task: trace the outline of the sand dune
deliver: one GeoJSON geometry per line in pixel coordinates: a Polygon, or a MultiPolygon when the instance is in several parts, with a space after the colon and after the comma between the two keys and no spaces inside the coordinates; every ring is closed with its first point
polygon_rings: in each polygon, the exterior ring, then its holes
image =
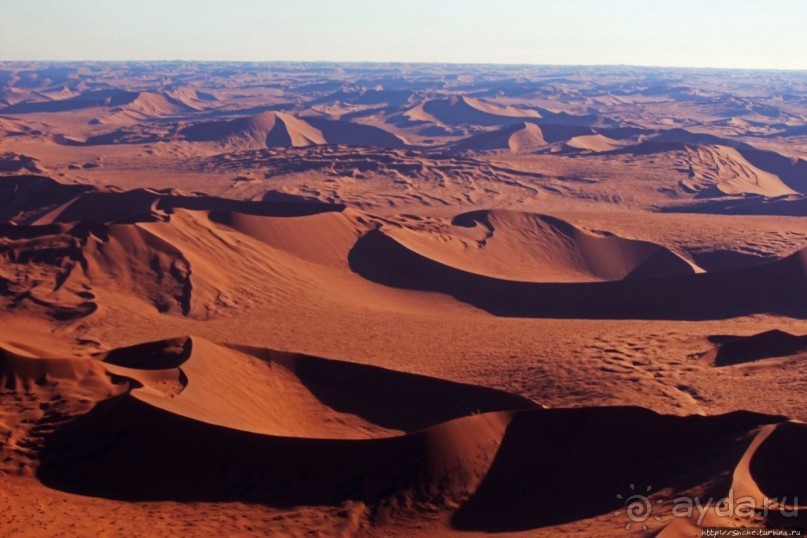
{"type": "Polygon", "coordinates": [[[131,390],[131,396],[160,409],[202,422],[235,429],[280,437],[352,439],[379,438],[394,436],[474,413],[535,407],[529,400],[495,391],[365,366],[276,351],[236,346],[226,347],[195,337],[143,345],[131,350],[118,349],[103,357],[104,361],[120,367],[112,370],[118,375],[134,377],[144,387],[131,390]],[[160,385],[151,386],[149,376],[158,370],[162,373],[171,368],[179,369],[173,376],[182,386],[179,392],[166,394],[160,390],[160,385]],[[397,401],[418,395],[405,410],[397,407],[397,401]],[[140,379],[140,370],[147,370],[148,375],[140,379]],[[149,359],[143,360],[144,346],[149,359]]]}
{"type": "Polygon", "coordinates": [[[481,125],[501,125],[518,123],[525,118],[540,118],[540,114],[534,110],[494,104],[474,98],[456,95],[443,99],[432,99],[405,112],[406,117],[414,121],[437,122],[452,125],[472,124],[481,125]]]}
{"type": "Polygon", "coordinates": [[[307,117],[305,121],[321,131],[327,144],[342,144],[352,146],[368,146],[390,148],[399,148],[406,146],[406,141],[395,135],[380,128],[367,125],[356,124],[344,121],[327,120],[323,118],[307,117]]]}
{"type": "Polygon", "coordinates": [[[667,207],[664,211],[672,212],[717,214],[724,215],[772,215],[802,217],[807,211],[807,196],[799,196],[781,197],[770,199],[758,196],[739,199],[719,200],[711,200],[667,207]]]}
{"type": "Polygon", "coordinates": [[[711,417],[670,417],[633,407],[542,410],[529,400],[488,389],[308,356],[217,344],[193,336],[110,351],[95,360],[36,359],[17,356],[3,361],[4,378],[18,378],[36,365],[55,381],[67,364],[72,377],[85,379],[105,366],[125,393],[101,383],[94,388],[108,397],[85,415],[57,426],[40,449],[38,476],[46,485],[72,492],[123,500],[244,501],[283,506],[291,504],[337,504],[351,499],[392,514],[410,512],[426,505],[450,514],[454,529],[498,532],[534,529],[609,513],[625,507],[616,494],[602,495],[600,489],[623,491],[626,472],[632,481],[679,493],[695,490],[733,472],[733,486],[774,496],[802,494],[803,486],[780,460],[804,442],[804,426],[778,417],[744,412],[711,417]],[[121,464],[128,469],[125,481],[120,478],[121,464]],[[561,485],[568,496],[556,496],[561,485]]]}
{"type": "Polygon", "coordinates": [[[21,122],[10,119],[0,117],[0,136],[11,136],[26,133],[31,130],[30,128],[21,122]]]}
{"type": "Polygon", "coordinates": [[[44,172],[39,164],[37,159],[23,154],[18,154],[11,151],[6,153],[0,153],[0,173],[30,174],[44,172]]]}
{"type": "Polygon", "coordinates": [[[646,319],[707,319],[731,317],[763,312],[776,313],[803,318],[807,315],[807,270],[807,248],[802,250],[781,261],[751,268],[714,273],[596,283],[541,283],[513,281],[476,274],[452,267],[414,251],[379,230],[363,235],[350,254],[351,269],[369,280],[398,288],[444,293],[500,316],[569,318],[646,319]]]}
{"type": "Polygon", "coordinates": [[[420,232],[402,228],[381,228],[384,234],[417,255],[465,272],[499,279],[529,282],[590,282],[694,274],[695,268],[677,255],[658,245],[607,235],[598,235],[583,231],[562,220],[547,216],[512,211],[498,210],[467,213],[453,217],[452,225],[438,232],[420,232]]]}
{"type": "Polygon", "coordinates": [[[172,85],[162,89],[162,94],[187,106],[195,109],[204,108],[208,106],[212,103],[220,102],[220,100],[214,93],[202,91],[191,87],[178,85],[172,85]]]}
{"type": "Polygon", "coordinates": [[[566,142],[566,146],[573,149],[597,153],[610,151],[614,151],[620,147],[620,143],[616,140],[607,137],[601,134],[587,135],[576,136],[570,139],[566,142]]]}
{"type": "Polygon", "coordinates": [[[550,144],[564,141],[567,151],[587,150],[592,151],[611,151],[620,146],[615,142],[601,135],[595,135],[592,129],[584,126],[556,124],[539,120],[532,120],[508,125],[497,130],[473,135],[450,145],[453,150],[464,151],[507,150],[516,152],[544,149],[550,144]]]}
{"type": "Polygon", "coordinates": [[[264,112],[255,116],[220,122],[207,122],[183,128],[180,132],[189,141],[212,141],[244,148],[304,147],[310,145],[333,144],[345,144],[363,146],[401,147],[406,143],[398,137],[375,127],[319,118],[298,118],[289,114],[278,112],[264,112]]]}
{"type": "Polygon", "coordinates": [[[70,223],[81,221],[100,223],[143,222],[163,220],[176,209],[211,211],[238,211],[249,214],[283,216],[298,216],[342,209],[340,205],[333,204],[300,202],[244,201],[199,195],[195,196],[172,190],[137,189],[126,191],[115,189],[99,189],[86,185],[64,184],[44,176],[10,176],[0,178],[0,199],[3,211],[0,215],[0,219],[13,222],[19,225],[70,223]]]}
{"type": "MultiPolygon", "coordinates": [[[[662,490],[679,494],[701,491],[706,485],[722,496],[731,486],[744,496],[788,498],[805,494],[793,448],[805,445],[805,425],[774,416],[742,412],[709,417],[660,415],[637,407],[542,409],[529,400],[498,391],[367,366],[271,350],[221,345],[193,336],[111,350],[93,359],[46,359],[0,352],[0,379],[14,394],[36,386],[42,395],[61,394],[61,398],[101,401],[84,415],[65,414],[47,430],[34,428],[16,442],[21,445],[45,430],[44,444],[27,445],[40,461],[36,475],[48,486],[75,493],[122,500],[242,501],[279,506],[360,502],[391,517],[425,508],[449,514],[454,530],[499,532],[535,529],[622,511],[627,476],[638,484],[652,484],[651,500],[662,490]],[[128,470],[121,480],[121,465],[128,470]]],[[[673,520],[669,532],[682,522],[673,520]]]]}
{"type": "MultiPolygon", "coordinates": [[[[807,163],[804,159],[787,157],[774,151],[758,149],[746,143],[707,134],[692,133],[682,129],[673,129],[648,137],[642,137],[642,142],[635,147],[624,150],[645,153],[679,150],[701,152],[715,151],[719,154],[710,156],[701,154],[701,161],[704,157],[713,162],[712,167],[718,169],[721,165],[745,184],[758,184],[757,190],[764,190],[760,194],[775,196],[794,193],[807,193],[807,182],[805,174],[807,170],[807,163]],[[779,182],[771,179],[770,175],[778,176],[779,182]]],[[[733,194],[730,187],[726,194],[733,194]]]]}
{"type": "MultiPolygon", "coordinates": [[[[299,216],[337,210],[340,206],[300,203],[244,202],[206,197],[194,197],[142,189],[122,192],[103,192],[76,186],[61,185],[45,178],[33,176],[3,180],[0,184],[6,185],[6,218],[15,222],[0,226],[0,294],[10,307],[44,314],[57,319],[72,319],[91,315],[102,305],[129,303],[129,308],[148,306],[162,313],[206,317],[215,313],[218,308],[233,308],[239,302],[231,296],[230,279],[216,269],[214,260],[232,260],[232,254],[219,246],[210,248],[219,241],[203,239],[211,233],[207,212],[238,211],[245,220],[251,215],[299,216]],[[27,193],[37,187],[46,208],[34,209],[27,193]]],[[[243,271],[255,271],[255,262],[241,263],[243,271]]],[[[249,259],[248,253],[241,251],[239,260],[249,259]]]]}
{"type": "Polygon", "coordinates": [[[453,145],[453,149],[463,151],[505,150],[518,151],[529,151],[545,146],[547,143],[540,127],[536,124],[528,122],[521,122],[495,131],[475,135],[453,145]]]}
{"type": "Polygon", "coordinates": [[[92,225],[58,226],[2,227],[0,247],[3,263],[0,272],[0,293],[13,308],[41,311],[57,319],[70,319],[90,315],[98,309],[98,294],[109,301],[137,299],[150,302],[161,312],[177,311],[186,314],[190,312],[190,284],[189,264],[180,251],[139,227],[122,225],[92,225]]]}
{"type": "Polygon", "coordinates": [[[41,216],[82,194],[93,191],[92,187],[84,185],[66,185],[44,176],[36,176],[24,175],[5,178],[0,178],[0,220],[6,221],[13,220],[19,223],[31,223],[41,216]]]}
{"type": "Polygon", "coordinates": [[[139,114],[146,117],[172,115],[185,113],[193,111],[193,107],[177,99],[161,94],[145,91],[113,90],[99,90],[88,92],[66,99],[41,102],[19,103],[2,109],[2,113],[13,114],[38,113],[45,112],[65,112],[97,107],[105,107],[118,108],[125,112],[139,114]]]}
{"type": "MultiPolygon", "coordinates": [[[[652,491],[647,493],[653,504],[660,490],[677,492],[699,490],[706,483],[717,489],[716,495],[726,495],[731,484],[712,482],[715,478],[729,474],[741,467],[760,425],[776,422],[777,418],[743,413],[709,417],[677,417],[661,416],[636,408],[590,408],[586,409],[564,409],[520,413],[512,421],[495,459],[478,490],[453,516],[452,523],[457,529],[493,532],[523,531],[555,525],[608,513],[617,514],[626,509],[618,494],[625,498],[633,493],[625,483],[626,474],[636,484],[652,484],[652,491]],[[710,458],[690,443],[694,438],[706,440],[715,449],[710,458]],[[603,495],[601,491],[617,491],[612,495],[603,495]],[[577,499],[575,503],[566,502],[570,498],[577,499]],[[676,469],[687,469],[677,474],[676,469]]],[[[772,475],[782,476],[784,467],[748,477],[749,486],[772,475]]],[[[758,462],[764,459],[758,455],[762,447],[748,455],[758,462]]],[[[792,482],[776,491],[792,490],[792,482]]],[[[802,434],[803,425],[798,424],[794,427],[802,434]]],[[[790,427],[788,422],[771,427],[790,427]]]]}
{"type": "MultiPolygon", "coordinates": [[[[681,129],[672,129],[652,134],[639,135],[637,144],[623,143],[609,151],[613,154],[632,153],[636,155],[650,155],[670,152],[682,154],[682,163],[688,170],[689,177],[681,182],[682,190],[702,198],[733,196],[737,197],[753,195],[769,198],[802,195],[807,191],[807,163],[804,159],[787,157],[774,151],[758,149],[744,142],[708,134],[694,133],[681,129]]],[[[781,209],[777,207],[774,211],[793,211],[790,209],[781,209]]]]}
{"type": "Polygon", "coordinates": [[[359,280],[350,280],[351,272],[371,282],[398,289],[441,293],[500,316],[611,318],[706,319],[767,312],[805,316],[805,250],[777,262],[718,273],[694,274],[699,269],[665,248],[650,243],[583,231],[557,218],[510,211],[484,211],[461,214],[450,221],[403,225],[386,221],[379,229],[377,218],[336,205],[280,202],[246,202],[144,189],[122,192],[95,191],[32,177],[31,183],[53,189],[46,210],[35,210],[25,192],[26,178],[7,178],[9,218],[18,222],[3,227],[6,275],[3,294],[13,303],[42,307],[54,317],[89,316],[103,301],[145,300],[160,312],[203,317],[237,306],[237,281],[250,282],[235,275],[264,274],[277,285],[290,286],[296,272],[322,284],[333,301],[344,301],[359,290],[371,291],[359,280]],[[247,237],[258,241],[270,249],[242,246],[247,237]],[[216,268],[221,263],[233,264],[236,271],[226,275],[216,268]],[[215,228],[221,224],[232,232],[226,238],[215,228]],[[299,262],[315,263],[321,269],[305,269],[299,262]],[[338,275],[339,280],[326,287],[324,282],[338,275]]]}
{"type": "Polygon", "coordinates": [[[695,148],[687,148],[690,171],[690,179],[683,182],[683,186],[687,191],[696,192],[699,197],[710,197],[730,195],[757,195],[771,197],[794,195],[799,194],[786,185],[779,176],[756,167],[751,164],[739,150],[723,146],[699,146],[695,148]]]}
{"type": "Polygon", "coordinates": [[[783,357],[793,355],[807,351],[807,336],[796,336],[781,330],[773,330],[746,337],[716,336],[710,338],[717,343],[714,349],[701,356],[702,360],[716,366],[727,366],[777,357],[783,357]]]}
{"type": "Polygon", "coordinates": [[[341,497],[377,501],[388,495],[405,493],[412,497],[459,496],[475,485],[494,452],[512,411],[538,407],[529,400],[497,391],[371,367],[295,354],[234,346],[226,347],[193,337],[115,350],[100,357],[117,379],[131,379],[129,393],[111,398],[63,430],[65,437],[55,436],[43,450],[39,476],[47,484],[89,494],[128,499],[150,498],[248,500],[275,504],[337,502],[341,497]],[[117,461],[142,462],[143,466],[126,481],[116,480],[113,472],[95,475],[117,461]],[[175,450],[152,450],[134,442],[146,430],[175,450]],[[102,449],[97,443],[110,431],[126,432],[119,441],[102,449]],[[86,442],[63,451],[71,431],[82,431],[86,442]],[[234,474],[202,473],[200,465],[216,468],[223,464],[234,474]],[[306,466],[310,479],[289,483],[306,466]],[[243,488],[244,473],[252,473],[254,486],[243,488]],[[81,456],[86,450],[102,450],[91,461],[81,456]]]}
{"type": "Polygon", "coordinates": [[[183,128],[180,133],[187,139],[191,141],[213,141],[221,143],[229,143],[248,148],[261,147],[298,147],[316,144],[324,144],[325,140],[321,132],[308,124],[304,121],[288,114],[276,112],[265,112],[254,116],[219,122],[207,122],[183,128]]]}

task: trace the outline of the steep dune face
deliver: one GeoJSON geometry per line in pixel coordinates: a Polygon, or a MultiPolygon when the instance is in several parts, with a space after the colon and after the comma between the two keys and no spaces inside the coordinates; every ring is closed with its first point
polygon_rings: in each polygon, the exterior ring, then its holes
{"type": "MultiPolygon", "coordinates": [[[[74,493],[121,500],[240,501],[277,506],[338,504],[352,500],[393,513],[418,513],[423,507],[446,514],[455,530],[497,532],[536,529],[610,513],[625,508],[619,496],[628,481],[653,485],[652,499],[661,490],[682,494],[705,491],[724,496],[730,487],[762,497],[802,494],[802,484],[778,461],[794,462],[792,448],[804,446],[804,426],[779,417],[743,412],[707,417],[672,417],[635,407],[543,409],[530,400],[494,390],[350,363],[264,349],[218,344],[194,336],[112,350],[93,359],[53,359],[0,355],[2,379],[18,378],[33,370],[51,375],[42,387],[71,387],[52,383],[67,376],[86,381],[91,370],[100,383],[84,385],[100,403],[79,415],[68,415],[45,434],[43,443],[32,449],[38,460],[37,475],[46,485],[74,493]]],[[[11,391],[23,390],[18,382],[11,391]]]]}
{"type": "Polygon", "coordinates": [[[400,148],[406,146],[406,141],[396,135],[377,127],[352,123],[344,121],[327,120],[327,119],[311,117],[305,120],[319,130],[328,144],[342,144],[352,146],[366,146],[390,148],[400,148]]]}
{"type": "Polygon", "coordinates": [[[188,141],[211,141],[251,149],[283,147],[304,147],[312,145],[333,144],[343,144],[355,146],[404,147],[405,141],[393,134],[376,127],[314,117],[306,118],[298,118],[290,114],[269,111],[253,116],[220,122],[207,122],[185,127],[179,131],[188,141]]]}
{"type": "Polygon", "coordinates": [[[196,110],[203,109],[220,101],[215,94],[209,92],[201,91],[192,87],[177,85],[173,85],[163,88],[163,95],[196,110]]]}
{"type": "Polygon", "coordinates": [[[308,262],[333,266],[344,265],[348,253],[360,236],[364,227],[356,220],[362,218],[352,211],[347,210],[342,212],[329,212],[298,218],[281,217],[277,218],[256,216],[235,212],[216,212],[211,214],[212,220],[257,240],[273,248],[308,262]]]}
{"type": "Polygon", "coordinates": [[[164,94],[145,91],[114,90],[99,90],[86,92],[76,96],[65,99],[40,102],[23,102],[4,108],[3,113],[15,114],[49,112],[64,112],[98,107],[117,108],[125,112],[140,114],[146,117],[181,114],[193,111],[194,108],[178,100],[164,94]]]}
{"type": "Polygon", "coordinates": [[[758,149],[749,144],[732,139],[719,137],[709,134],[693,133],[683,129],[672,129],[653,134],[640,136],[638,144],[614,151],[641,154],[674,151],[687,152],[686,162],[690,170],[691,180],[684,183],[684,187],[707,196],[754,194],[769,197],[799,194],[807,194],[807,160],[787,157],[774,151],[758,149]]]}
{"type": "Polygon", "coordinates": [[[770,199],[759,196],[746,198],[719,200],[710,200],[699,203],[682,204],[665,208],[664,211],[671,212],[712,214],[725,215],[768,215],[802,217],[807,213],[807,196],[786,197],[770,199]]]}
{"type": "Polygon", "coordinates": [[[197,110],[197,108],[186,102],[166,94],[151,92],[140,92],[133,100],[122,107],[124,112],[141,114],[146,117],[170,116],[192,112],[197,110]]]}
{"type": "MultiPolygon", "coordinates": [[[[703,495],[704,488],[717,498],[727,494],[732,484],[723,478],[742,466],[744,456],[755,439],[760,426],[781,422],[783,418],[742,412],[710,417],[683,417],[659,416],[642,408],[608,408],[562,409],[520,413],[511,422],[495,459],[482,482],[471,498],[453,516],[452,522],[457,529],[493,532],[523,531],[555,525],[608,513],[625,513],[625,499],[633,494],[626,484],[652,485],[648,502],[655,503],[661,489],[676,492],[673,496],[690,491],[703,495]],[[692,439],[701,439],[715,450],[710,455],[692,446],[692,439]]],[[[769,469],[756,475],[757,480],[777,472],[769,469]]],[[[784,453],[783,447],[775,447],[770,451],[784,453]]]]}
{"type": "Polygon", "coordinates": [[[737,150],[751,165],[776,175],[788,188],[796,192],[807,195],[807,160],[799,158],[791,158],[772,151],[768,151],[758,150],[752,147],[741,147],[737,150]]]}
{"type": "Polygon", "coordinates": [[[748,469],[750,477],[761,494],[769,498],[776,498],[793,512],[794,507],[801,510],[801,521],[804,521],[804,507],[800,503],[807,495],[807,470],[797,456],[797,452],[787,447],[797,448],[807,446],[807,427],[803,422],[789,421],[770,428],[770,432],[762,441],[753,453],[749,454],[748,469]]]}
{"type": "Polygon", "coordinates": [[[350,498],[376,502],[388,496],[404,495],[411,499],[460,498],[476,484],[492,458],[512,411],[538,407],[529,400],[498,391],[360,365],[262,349],[220,345],[194,337],[115,350],[100,357],[117,379],[131,379],[129,393],[108,400],[64,429],[42,450],[39,476],[45,483],[82,493],[122,499],[241,500],[279,505],[337,503],[350,498]],[[115,468],[121,464],[138,466],[127,480],[120,480],[115,468]],[[111,444],[102,441],[112,432],[119,432],[111,444]],[[82,435],[83,443],[70,443],[74,434],[82,435]],[[87,449],[96,453],[94,458],[85,458],[87,449]],[[145,434],[156,443],[143,443],[145,434]]]}
{"type": "Polygon", "coordinates": [[[693,274],[696,268],[664,247],[650,243],[606,235],[597,235],[581,230],[562,220],[542,215],[503,210],[470,212],[453,218],[452,225],[442,233],[418,232],[402,228],[385,229],[384,233],[406,248],[423,257],[466,272],[506,280],[516,280],[526,282],[590,282],[693,274]]]}
{"type": "Polygon", "coordinates": [[[756,195],[768,197],[775,197],[799,194],[792,189],[777,175],[752,165],[740,150],[724,146],[699,146],[686,148],[691,177],[681,184],[686,190],[697,193],[699,197],[710,197],[730,195],[756,195]]]}
{"type": "Polygon", "coordinates": [[[470,272],[447,265],[416,252],[381,231],[372,231],[362,237],[350,253],[349,261],[352,269],[369,280],[397,288],[443,293],[499,316],[600,319],[668,319],[695,320],[733,317],[758,312],[776,313],[802,318],[807,317],[807,248],[785,259],[765,265],[716,273],[592,283],[557,283],[523,282],[492,277],[470,272]]]}
{"type": "Polygon", "coordinates": [[[23,175],[4,178],[0,178],[0,220],[21,223],[32,223],[42,216],[83,194],[94,191],[92,187],[83,185],[66,185],[44,176],[23,175]]]}
{"type": "Polygon", "coordinates": [[[231,144],[248,148],[281,147],[301,147],[316,144],[324,144],[325,140],[321,132],[306,122],[288,114],[268,111],[254,116],[227,121],[215,122],[205,122],[183,128],[180,132],[188,141],[211,141],[226,144],[231,144]]]}
{"type": "Polygon", "coordinates": [[[168,412],[205,423],[262,434],[283,437],[353,439],[388,437],[424,428],[476,412],[535,407],[531,401],[505,393],[367,366],[269,350],[239,346],[222,346],[194,336],[185,339],[153,343],[128,350],[115,350],[101,359],[118,367],[112,369],[117,375],[131,376],[144,386],[132,390],[131,396],[168,412]],[[183,386],[178,393],[161,391],[159,384],[153,386],[151,376],[156,371],[164,372],[177,368],[175,376],[183,386]],[[395,402],[407,396],[418,395],[406,409],[398,408],[395,402]],[[148,361],[139,360],[146,351],[148,361]]]}
{"type": "Polygon", "coordinates": [[[0,136],[12,136],[26,133],[31,130],[28,126],[20,122],[5,118],[0,117],[0,136]]]}
{"type": "Polygon", "coordinates": [[[803,353],[807,355],[807,336],[798,336],[779,330],[773,330],[745,337],[733,336],[718,336],[711,338],[718,343],[715,348],[703,354],[700,360],[716,366],[727,366],[757,361],[770,358],[785,357],[803,353]]]}
{"type": "Polygon", "coordinates": [[[443,99],[436,99],[428,101],[406,112],[406,116],[414,121],[438,122],[450,125],[502,125],[521,122],[524,118],[540,118],[540,114],[534,110],[494,104],[470,97],[456,95],[443,99]]]}
{"type": "Polygon", "coordinates": [[[479,134],[454,144],[452,148],[459,151],[508,150],[513,151],[530,151],[545,146],[547,142],[541,129],[537,124],[529,122],[520,122],[513,125],[491,132],[479,134]]]}
{"type": "MultiPolygon", "coordinates": [[[[89,412],[98,403],[126,392],[127,384],[114,381],[98,361],[79,358],[56,358],[26,349],[24,344],[15,345],[5,340],[0,340],[0,400],[3,404],[0,414],[0,470],[4,475],[31,474],[38,464],[38,458],[47,437],[66,423],[89,412]]],[[[1,337],[6,338],[16,336],[5,332],[1,337]]]]}
{"type": "Polygon", "coordinates": [[[612,151],[619,149],[621,146],[620,142],[601,134],[595,134],[593,135],[584,135],[576,136],[568,140],[566,144],[569,148],[582,151],[597,153],[612,151]]]}
{"type": "Polygon", "coordinates": [[[123,302],[148,301],[159,311],[189,314],[191,289],[189,264],[179,249],[162,241],[141,227],[124,225],[94,225],[79,224],[29,227],[4,227],[0,235],[0,283],[0,294],[7,302],[6,306],[44,312],[60,320],[86,316],[96,311],[100,303],[106,306],[123,302]]]}
{"type": "Polygon", "coordinates": [[[244,220],[253,215],[297,216],[337,210],[338,206],[298,203],[244,202],[206,197],[194,197],[143,189],[123,192],[106,192],[63,185],[36,176],[27,179],[13,178],[2,182],[10,223],[0,226],[0,295],[8,307],[61,319],[73,319],[90,315],[100,308],[115,307],[205,318],[243,303],[236,296],[250,296],[238,283],[249,283],[255,275],[265,275],[267,250],[257,254],[238,246],[240,238],[216,233],[216,226],[208,214],[226,214],[237,209],[244,220]],[[37,209],[29,194],[38,185],[46,207],[37,209]],[[220,267],[235,263],[235,271],[221,271],[220,267]]]}
{"type": "Polygon", "coordinates": [[[705,275],[695,274],[699,269],[660,245],[583,231],[557,218],[513,211],[477,211],[456,216],[453,220],[383,220],[335,205],[291,202],[248,202],[143,189],[123,192],[84,190],[35,178],[31,181],[53,191],[45,210],[30,204],[24,180],[11,178],[6,186],[11,223],[2,227],[2,293],[9,305],[63,319],[87,316],[108,304],[205,319],[248,307],[253,297],[288,302],[332,301],[334,305],[368,301],[382,309],[432,308],[463,303],[501,316],[602,318],[709,319],[756,313],[779,313],[800,317],[805,315],[805,251],[776,262],[705,275]],[[435,292],[428,296],[410,291],[435,292]]]}

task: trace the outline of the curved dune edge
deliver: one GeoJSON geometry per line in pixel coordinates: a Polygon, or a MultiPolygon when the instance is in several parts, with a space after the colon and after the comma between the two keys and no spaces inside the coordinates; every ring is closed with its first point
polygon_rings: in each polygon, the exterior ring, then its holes
{"type": "Polygon", "coordinates": [[[314,117],[299,117],[283,112],[267,111],[254,115],[230,120],[201,122],[183,127],[179,132],[189,142],[212,142],[244,148],[260,149],[267,148],[304,147],[315,145],[338,144],[400,148],[406,146],[406,141],[389,132],[377,127],[343,121],[314,117]]]}
{"type": "Polygon", "coordinates": [[[115,107],[111,110],[122,112],[127,115],[134,114],[143,118],[176,115],[196,111],[197,107],[187,100],[168,93],[160,93],[148,91],[131,91],[120,89],[99,90],[89,91],[69,98],[42,102],[25,102],[3,108],[3,114],[17,114],[51,112],[64,112],[102,107],[106,108],[115,107]]]}
{"type": "MultiPolygon", "coordinates": [[[[37,477],[47,486],[77,494],[132,501],[241,501],[284,507],[299,505],[338,505],[346,501],[361,501],[373,512],[406,519],[424,510],[446,512],[454,529],[493,532],[530,530],[603,515],[623,508],[617,496],[631,482],[654,485],[654,491],[695,492],[707,487],[710,494],[725,495],[729,487],[754,497],[801,494],[805,483],[792,469],[807,442],[806,425],[780,417],[740,411],[719,416],[670,416],[635,407],[544,409],[526,399],[495,390],[351,363],[263,349],[218,344],[196,337],[185,337],[111,350],[92,359],[42,359],[0,352],[0,380],[12,390],[35,394],[38,387],[80,387],[97,395],[97,405],[46,435],[38,457],[37,477]]],[[[683,523],[675,519],[664,532],[671,533],[683,523]]]]}
{"type": "Polygon", "coordinates": [[[538,124],[527,121],[523,121],[492,131],[473,135],[450,146],[452,150],[459,151],[481,151],[498,150],[521,151],[530,151],[546,146],[548,142],[545,138],[541,128],[538,124]]]}
{"type": "Polygon", "coordinates": [[[779,330],[773,330],[748,336],[717,335],[709,339],[716,343],[714,348],[702,354],[699,359],[708,364],[719,367],[736,365],[769,359],[786,357],[804,353],[807,357],[807,336],[798,336],[779,330]]]}
{"type": "Polygon", "coordinates": [[[504,280],[528,282],[592,282],[693,274],[701,270],[668,249],[653,243],[622,238],[611,234],[596,234],[585,231],[561,219],[539,214],[507,210],[480,210],[454,216],[449,227],[441,233],[425,232],[404,228],[381,227],[381,232],[412,252],[458,270],[504,280]]]}
{"type": "Polygon", "coordinates": [[[534,110],[510,106],[503,106],[486,102],[475,98],[454,95],[443,99],[435,99],[429,100],[405,112],[404,115],[412,121],[445,123],[451,125],[471,124],[484,125],[499,125],[517,122],[526,118],[541,118],[540,113],[534,110]]]}
{"type": "Polygon", "coordinates": [[[4,267],[0,277],[0,296],[11,306],[59,320],[79,319],[113,307],[207,319],[250,307],[250,297],[290,297],[303,302],[326,299],[335,306],[355,304],[359,293],[382,309],[477,308],[498,316],[604,319],[717,319],[764,313],[807,318],[807,248],[775,262],[704,274],[698,267],[661,245],[581,230],[558,218],[518,211],[484,210],[461,214],[450,220],[381,219],[341,205],[304,202],[242,201],[147,189],[122,192],[62,184],[40,176],[18,176],[0,180],[0,217],[12,222],[0,225],[0,253],[4,267]]]}
{"type": "Polygon", "coordinates": [[[782,260],[748,268],[711,273],[606,282],[580,283],[548,283],[511,281],[472,273],[441,263],[408,248],[382,231],[374,230],[364,235],[350,252],[349,261],[351,269],[368,280],[396,288],[443,293],[499,316],[604,319],[717,319],[765,312],[807,318],[807,249],[803,249],[782,260]]]}
{"type": "Polygon", "coordinates": [[[701,501],[703,506],[690,517],[679,517],[662,526],[654,536],[661,538],[684,538],[699,532],[699,527],[722,527],[726,528],[768,526],[772,528],[799,528],[806,518],[802,500],[807,496],[807,472],[801,460],[791,449],[802,451],[807,441],[807,425],[797,421],[787,421],[776,424],[766,424],[751,432],[746,436],[747,447],[732,471],[729,489],[709,492],[714,502],[701,501]],[[716,502],[723,499],[723,503],[716,502]]]}
{"type": "Polygon", "coordinates": [[[130,397],[161,410],[201,422],[242,431],[278,437],[358,439],[392,437],[475,413],[535,407],[532,401],[499,391],[455,383],[363,365],[265,349],[217,344],[198,337],[186,337],[115,350],[100,357],[112,373],[135,380],[138,386],[129,393],[130,397]],[[165,378],[174,379],[181,387],[165,387],[165,378]],[[405,411],[399,408],[397,400],[408,401],[405,411]]]}

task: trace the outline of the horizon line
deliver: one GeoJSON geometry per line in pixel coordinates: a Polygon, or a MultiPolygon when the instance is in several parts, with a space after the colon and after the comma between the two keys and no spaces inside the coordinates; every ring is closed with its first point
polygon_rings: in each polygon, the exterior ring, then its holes
{"type": "Polygon", "coordinates": [[[19,64],[32,63],[67,64],[72,63],[118,64],[135,63],[167,63],[225,64],[229,63],[252,64],[297,64],[320,65],[324,64],[339,65],[351,65],[355,64],[374,65],[422,65],[445,66],[486,66],[509,67],[557,67],[580,68],[635,68],[658,69],[679,69],[725,71],[758,71],[807,72],[807,67],[781,67],[705,66],[616,63],[539,63],[505,62],[445,61],[367,60],[254,60],[232,59],[217,60],[209,59],[187,59],[175,58],[171,59],[65,59],[58,60],[48,59],[0,59],[0,63],[15,63],[19,64]]]}

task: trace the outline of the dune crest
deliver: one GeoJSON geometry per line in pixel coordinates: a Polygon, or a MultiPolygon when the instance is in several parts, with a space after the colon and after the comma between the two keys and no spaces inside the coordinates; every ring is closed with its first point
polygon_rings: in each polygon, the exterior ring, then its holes
{"type": "Polygon", "coordinates": [[[205,122],[185,127],[179,130],[186,140],[197,142],[208,141],[244,149],[299,147],[330,144],[347,144],[361,146],[402,147],[406,142],[393,134],[376,127],[341,121],[312,117],[298,117],[282,112],[267,111],[253,116],[224,121],[205,122]]]}
{"type": "MultiPolygon", "coordinates": [[[[708,417],[671,417],[634,407],[543,409],[527,399],[494,390],[344,362],[249,347],[216,344],[194,336],[112,350],[93,359],[41,359],[2,354],[4,379],[31,371],[35,364],[49,376],[40,386],[74,398],[70,386],[52,382],[107,369],[110,381],[93,385],[99,403],[85,414],[63,418],[34,450],[40,455],[37,476],[47,485],[76,493],[123,500],[242,501],[272,505],[340,503],[350,500],[400,514],[428,505],[449,515],[454,529],[496,532],[536,529],[616,511],[622,503],[615,495],[605,496],[589,487],[591,479],[619,493],[628,472],[632,479],[683,494],[733,473],[733,486],[744,495],[797,495],[804,492],[777,461],[793,446],[803,445],[804,426],[779,417],[744,412],[708,417]],[[555,495],[561,482],[578,502],[570,504],[555,495]],[[120,480],[119,465],[128,465],[128,480],[120,480]],[[703,441],[710,450],[689,443],[694,436],[703,441]]],[[[11,391],[29,390],[17,383],[11,391]]]]}
{"type": "Polygon", "coordinates": [[[386,235],[420,255],[465,272],[509,280],[528,282],[591,282],[692,274],[698,269],[662,246],[606,235],[596,235],[577,228],[563,220],[548,216],[504,210],[470,212],[453,217],[450,227],[438,234],[397,228],[382,229],[386,235]]]}

